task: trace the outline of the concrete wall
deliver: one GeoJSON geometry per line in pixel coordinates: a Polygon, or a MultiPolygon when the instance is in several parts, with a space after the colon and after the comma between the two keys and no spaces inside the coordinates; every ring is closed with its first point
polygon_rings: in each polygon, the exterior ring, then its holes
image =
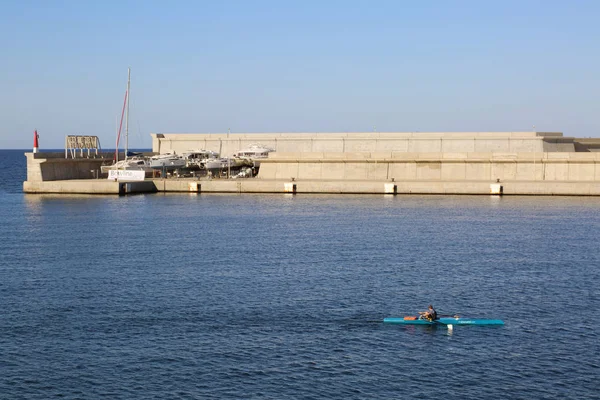
{"type": "Polygon", "coordinates": [[[364,133],[309,133],[203,134],[152,134],[153,152],[162,153],[173,151],[180,154],[190,149],[203,149],[215,151],[225,156],[256,143],[274,148],[278,152],[324,153],[375,152],[407,152],[411,153],[438,152],[522,152],[575,151],[573,138],[563,138],[562,133],[542,132],[433,132],[387,133],[368,132],[364,133]]]}
{"type": "Polygon", "coordinates": [[[37,194],[47,193],[66,194],[123,195],[141,193],[150,193],[158,191],[152,181],[122,182],[109,181],[108,179],[95,179],[91,180],[87,179],[85,180],[67,180],[45,181],[26,181],[22,184],[24,193],[37,194]]]}
{"type": "Polygon", "coordinates": [[[27,181],[31,182],[40,181],[70,180],[73,179],[92,179],[101,176],[100,167],[107,160],[99,158],[90,158],[66,159],[63,153],[25,153],[27,160],[27,181]]]}
{"type": "Polygon", "coordinates": [[[600,151],[600,138],[574,138],[575,151],[582,152],[596,152],[600,151]]]}
{"type": "Polygon", "coordinates": [[[346,153],[333,157],[327,153],[275,153],[261,163],[258,179],[339,180],[378,180],[467,181],[485,180],[490,181],[576,181],[585,182],[600,181],[600,153],[438,153],[346,153]]]}
{"type": "MultiPolygon", "coordinates": [[[[207,193],[289,193],[292,186],[297,194],[327,193],[334,194],[455,194],[491,195],[492,185],[489,181],[399,181],[320,180],[306,181],[255,180],[204,180],[200,181],[188,179],[189,180],[149,180],[142,182],[114,182],[106,180],[80,180],[37,182],[24,182],[24,192],[29,193],[94,194],[109,194],[116,195],[159,192],[183,192],[196,194],[207,193]]],[[[600,196],[600,182],[544,181],[508,181],[500,184],[505,195],[561,195],[600,196]]],[[[37,196],[27,197],[27,201],[36,201],[37,196]]]]}

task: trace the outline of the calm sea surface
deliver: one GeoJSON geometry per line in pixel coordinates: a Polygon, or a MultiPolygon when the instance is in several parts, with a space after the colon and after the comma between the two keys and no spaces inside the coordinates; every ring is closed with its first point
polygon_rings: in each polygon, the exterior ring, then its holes
{"type": "Polygon", "coordinates": [[[0,151],[0,376],[1,399],[198,399],[287,398],[302,399],[429,398],[600,399],[600,250],[600,198],[567,197],[379,196],[154,194],[123,197],[24,195],[21,188],[27,172],[24,151],[0,151]],[[504,319],[506,326],[438,328],[383,325],[383,317],[413,314],[433,303],[441,314],[504,319]]]}

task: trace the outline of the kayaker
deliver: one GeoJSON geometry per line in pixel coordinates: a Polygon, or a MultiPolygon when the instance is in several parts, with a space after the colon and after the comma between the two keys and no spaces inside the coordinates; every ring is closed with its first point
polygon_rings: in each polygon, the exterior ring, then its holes
{"type": "Polygon", "coordinates": [[[419,315],[420,313],[422,319],[426,319],[430,321],[436,320],[437,318],[437,313],[435,309],[434,309],[432,305],[429,305],[428,310],[424,312],[419,312],[419,315]]]}

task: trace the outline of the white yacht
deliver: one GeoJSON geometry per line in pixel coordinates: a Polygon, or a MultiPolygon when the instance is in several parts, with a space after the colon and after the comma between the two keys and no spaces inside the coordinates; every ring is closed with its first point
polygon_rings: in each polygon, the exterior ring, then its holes
{"type": "Polygon", "coordinates": [[[199,150],[189,150],[183,153],[183,156],[186,161],[186,167],[190,168],[194,168],[205,169],[207,163],[215,160],[219,158],[219,153],[213,151],[201,149],[199,150]]]}
{"type": "Polygon", "coordinates": [[[233,157],[237,159],[246,160],[251,162],[253,167],[257,168],[260,167],[260,160],[268,157],[269,153],[276,151],[271,148],[258,144],[252,144],[246,148],[238,151],[234,153],[233,157]]]}
{"type": "Polygon", "coordinates": [[[206,161],[206,169],[212,170],[217,169],[222,169],[224,170],[230,168],[238,168],[242,166],[246,166],[249,165],[249,161],[245,159],[239,158],[235,158],[226,157],[222,158],[217,158],[206,161]]]}
{"type": "Polygon", "coordinates": [[[245,158],[256,159],[267,158],[269,153],[275,151],[274,149],[257,144],[252,144],[246,148],[235,152],[233,156],[239,158],[245,158]]]}
{"type": "Polygon", "coordinates": [[[138,156],[134,156],[117,162],[111,165],[105,165],[101,166],[101,173],[108,173],[109,170],[141,170],[147,172],[153,171],[146,159],[138,156]]]}
{"type": "Polygon", "coordinates": [[[186,159],[179,155],[175,154],[175,152],[169,152],[153,156],[150,159],[150,167],[154,169],[160,169],[173,170],[182,168],[186,166],[186,159]]]}

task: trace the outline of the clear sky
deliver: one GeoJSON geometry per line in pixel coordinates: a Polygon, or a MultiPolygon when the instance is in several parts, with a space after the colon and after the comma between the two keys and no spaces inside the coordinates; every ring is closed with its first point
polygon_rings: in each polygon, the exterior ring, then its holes
{"type": "Polygon", "coordinates": [[[120,115],[127,79],[127,67],[132,69],[129,147],[151,147],[150,133],[231,132],[503,131],[561,131],[567,136],[600,137],[600,0],[409,1],[293,0],[151,1],[85,1],[3,0],[0,9],[0,148],[31,148],[34,128],[39,130],[41,148],[63,148],[65,134],[99,135],[103,148],[114,148],[116,119],[120,115]]]}

